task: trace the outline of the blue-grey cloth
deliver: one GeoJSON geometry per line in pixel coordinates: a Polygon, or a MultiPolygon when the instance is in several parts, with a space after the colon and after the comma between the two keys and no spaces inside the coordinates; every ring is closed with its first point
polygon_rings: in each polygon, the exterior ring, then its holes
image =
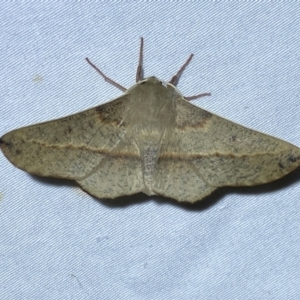
{"type": "MultiPolygon", "coordinates": [[[[40,299],[198,299],[300,299],[300,172],[296,171],[283,179],[268,185],[250,188],[224,188],[196,205],[181,205],[160,197],[134,196],[115,201],[104,202],[93,198],[68,181],[52,180],[32,176],[16,168],[0,152],[0,300],[40,299]]],[[[121,95],[121,91],[105,82],[84,60],[86,56],[108,76],[127,88],[134,84],[139,48],[139,39],[142,35],[145,40],[144,60],[145,76],[156,76],[168,82],[192,52],[195,56],[181,78],[178,87],[184,95],[189,96],[204,92],[211,92],[213,96],[197,99],[194,103],[212,112],[243,125],[278,137],[300,146],[300,22],[300,7],[297,1],[189,2],[138,1],[134,2],[94,1],[65,2],[3,1],[0,6],[0,136],[12,129],[65,116],[96,106],[121,95]]]]}

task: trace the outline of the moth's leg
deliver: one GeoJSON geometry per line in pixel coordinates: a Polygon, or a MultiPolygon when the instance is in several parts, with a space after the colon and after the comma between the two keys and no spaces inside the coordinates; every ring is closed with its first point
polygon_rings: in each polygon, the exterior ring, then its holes
{"type": "Polygon", "coordinates": [[[186,67],[190,62],[193,56],[193,54],[191,54],[187,60],[182,66],[179,70],[172,78],[169,82],[170,83],[175,86],[179,83],[178,82],[179,79],[186,67]]]}
{"type": "Polygon", "coordinates": [[[136,75],[136,82],[138,82],[144,79],[143,62],[143,38],[141,37],[140,49],[139,54],[139,58],[137,70],[136,75]]]}
{"type": "Polygon", "coordinates": [[[196,95],[192,96],[184,97],[185,100],[189,101],[200,98],[201,97],[207,96],[211,96],[211,93],[203,93],[196,95]]]}
{"type": "Polygon", "coordinates": [[[94,65],[87,57],[86,60],[99,74],[103,77],[105,81],[111,84],[122,91],[125,92],[127,89],[119,84],[102,73],[99,68],[94,65]]]}
{"type": "MultiPolygon", "coordinates": [[[[191,54],[187,60],[182,66],[179,70],[176,75],[175,74],[169,82],[169,83],[174,84],[172,85],[176,86],[180,77],[187,66],[190,62],[193,57],[193,54],[191,54]]],[[[200,98],[201,97],[205,96],[209,96],[212,94],[210,93],[202,93],[197,95],[185,97],[184,96],[185,100],[189,101],[200,98]]]]}

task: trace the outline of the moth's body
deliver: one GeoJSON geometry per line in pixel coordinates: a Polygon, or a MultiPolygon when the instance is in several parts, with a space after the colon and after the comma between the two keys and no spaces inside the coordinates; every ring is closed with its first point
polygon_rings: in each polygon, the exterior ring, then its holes
{"type": "Polygon", "coordinates": [[[122,124],[127,124],[131,136],[126,137],[138,148],[141,160],[144,185],[142,192],[148,195],[155,195],[152,185],[155,174],[155,169],[160,155],[161,145],[168,141],[176,122],[175,99],[182,97],[174,86],[168,83],[164,83],[155,77],[151,77],[135,85],[125,93],[132,99],[128,105],[122,120],[122,124]]]}
{"type": "MultiPolygon", "coordinates": [[[[98,198],[111,198],[143,192],[149,195],[160,195],[192,203],[203,198],[221,186],[246,186],[262,184],[276,180],[297,168],[300,164],[300,148],[273,137],[252,130],[226,120],[189,103],[171,83],[163,83],[154,77],[139,81],[118,98],[100,106],[68,117],[19,129],[7,133],[0,140],[0,146],[5,156],[16,166],[32,174],[71,179],[76,180],[84,190],[98,198]]],[[[175,82],[181,69],[170,82],[175,82]]],[[[96,70],[107,80],[100,70],[96,70]]]]}

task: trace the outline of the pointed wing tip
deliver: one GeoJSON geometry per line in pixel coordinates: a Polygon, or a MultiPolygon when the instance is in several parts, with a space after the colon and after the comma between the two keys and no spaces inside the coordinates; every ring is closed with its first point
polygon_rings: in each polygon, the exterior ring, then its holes
{"type": "Polygon", "coordinates": [[[1,137],[0,140],[0,148],[5,155],[4,149],[5,150],[4,148],[8,148],[10,145],[10,143],[5,141],[5,135],[1,137]]]}

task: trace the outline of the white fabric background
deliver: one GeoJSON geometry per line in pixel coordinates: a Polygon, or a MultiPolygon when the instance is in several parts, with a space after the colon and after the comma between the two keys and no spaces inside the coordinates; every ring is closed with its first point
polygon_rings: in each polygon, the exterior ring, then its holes
{"type": "MultiPolygon", "coordinates": [[[[194,206],[181,205],[163,198],[153,198],[141,195],[110,202],[101,202],[82,192],[75,184],[31,176],[10,164],[0,153],[0,299],[232,299],[300,299],[300,172],[296,171],[283,179],[272,184],[251,188],[229,188],[223,189],[194,206]]],[[[194,102],[208,110],[238,123],[278,137],[300,146],[299,98],[300,92],[300,25],[299,21],[300,9],[298,2],[239,2],[176,3],[156,2],[115,3],[111,2],[37,3],[29,2],[0,3],[0,136],[10,130],[23,126],[57,118],[101,104],[121,94],[117,89],[107,83],[83,60],[87,56],[106,74],[128,88],[134,83],[140,36],[145,38],[144,66],[146,76],[154,75],[164,80],[169,80],[191,53],[196,55],[183,75],[178,87],[186,96],[210,91],[213,95],[194,102]]]]}

